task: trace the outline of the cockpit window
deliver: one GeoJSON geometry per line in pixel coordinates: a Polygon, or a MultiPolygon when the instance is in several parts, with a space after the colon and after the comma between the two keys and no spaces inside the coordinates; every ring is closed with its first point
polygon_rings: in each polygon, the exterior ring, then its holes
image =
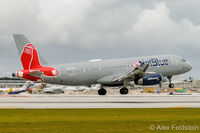
{"type": "Polygon", "coordinates": [[[182,58],[181,60],[182,62],[186,62],[186,60],[182,58]]]}

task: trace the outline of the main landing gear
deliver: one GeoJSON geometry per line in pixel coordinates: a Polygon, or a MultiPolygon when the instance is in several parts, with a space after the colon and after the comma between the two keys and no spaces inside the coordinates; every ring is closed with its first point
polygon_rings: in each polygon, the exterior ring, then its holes
{"type": "MultiPolygon", "coordinates": [[[[120,89],[120,94],[124,95],[128,94],[129,90],[125,87],[128,85],[129,81],[130,80],[126,79],[123,81],[123,88],[120,89]]],[[[106,95],[107,91],[104,89],[102,85],[101,84],[101,88],[98,90],[98,94],[101,95],[106,95]]]]}
{"type": "Polygon", "coordinates": [[[174,84],[172,84],[172,76],[169,76],[167,77],[169,81],[169,88],[174,88],[174,84]]]}
{"type": "Polygon", "coordinates": [[[102,86],[98,91],[98,94],[101,95],[106,95],[107,92],[106,89],[105,90],[102,86]]]}
{"type": "Polygon", "coordinates": [[[129,84],[129,80],[127,79],[126,78],[123,82],[123,88],[120,89],[120,94],[124,95],[128,94],[129,90],[125,87],[129,84]]]}
{"type": "Polygon", "coordinates": [[[120,89],[120,94],[124,95],[128,94],[129,90],[125,87],[124,87],[120,89]]]}
{"type": "MultiPolygon", "coordinates": [[[[106,95],[107,92],[105,88],[101,87],[98,91],[98,94],[101,95],[106,95]]],[[[128,94],[129,90],[125,87],[124,87],[120,89],[120,94],[124,95],[128,94]]]]}

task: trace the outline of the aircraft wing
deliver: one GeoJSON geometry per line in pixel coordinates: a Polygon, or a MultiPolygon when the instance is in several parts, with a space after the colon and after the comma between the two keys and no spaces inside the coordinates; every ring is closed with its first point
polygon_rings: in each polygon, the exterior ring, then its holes
{"type": "Polygon", "coordinates": [[[110,75],[102,78],[98,80],[98,83],[113,83],[115,78],[121,77],[123,75],[119,74],[115,74],[117,75],[110,75]]]}
{"type": "Polygon", "coordinates": [[[126,79],[135,79],[135,77],[143,77],[143,76],[148,68],[149,66],[149,64],[144,64],[140,66],[138,66],[138,67],[133,69],[130,71],[126,73],[122,74],[122,76],[114,78],[113,81],[114,82],[118,81],[122,81],[126,79]]]}
{"type": "Polygon", "coordinates": [[[100,83],[107,83],[120,82],[126,80],[135,79],[136,77],[139,78],[143,77],[145,74],[145,73],[149,66],[149,64],[143,64],[125,73],[120,74],[112,75],[102,78],[97,81],[100,83]]]}

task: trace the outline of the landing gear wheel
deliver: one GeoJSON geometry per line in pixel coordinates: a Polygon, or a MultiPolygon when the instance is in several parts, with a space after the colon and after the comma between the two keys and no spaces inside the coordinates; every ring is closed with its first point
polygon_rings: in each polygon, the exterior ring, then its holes
{"type": "Polygon", "coordinates": [[[172,76],[169,76],[167,77],[169,81],[169,88],[174,88],[174,84],[172,84],[172,76]]]}
{"type": "Polygon", "coordinates": [[[126,88],[121,88],[120,90],[120,94],[125,95],[123,94],[128,94],[129,90],[126,88]]]}
{"type": "Polygon", "coordinates": [[[103,88],[102,88],[98,90],[98,94],[101,95],[106,95],[107,91],[103,88]]]}
{"type": "Polygon", "coordinates": [[[169,84],[169,88],[174,88],[174,84],[169,84]]]}

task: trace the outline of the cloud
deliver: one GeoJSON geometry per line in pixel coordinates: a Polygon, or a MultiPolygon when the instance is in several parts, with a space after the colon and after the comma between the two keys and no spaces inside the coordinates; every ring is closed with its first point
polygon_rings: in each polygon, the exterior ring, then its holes
{"type": "Polygon", "coordinates": [[[178,54],[183,56],[190,60],[193,64],[194,69],[199,67],[198,60],[200,37],[200,24],[198,12],[200,11],[198,1],[192,3],[188,0],[178,1],[160,1],[154,0],[150,1],[142,0],[103,0],[99,1],[95,0],[78,0],[74,1],[70,0],[50,0],[46,1],[42,0],[14,0],[16,1],[0,0],[0,14],[1,20],[0,29],[0,57],[2,64],[9,64],[9,68],[5,65],[1,65],[0,69],[7,72],[7,71],[14,70],[20,66],[19,60],[16,56],[17,52],[15,48],[13,39],[11,35],[14,33],[23,33],[33,42],[50,61],[56,62],[69,62],[86,60],[94,58],[111,58],[146,55],[161,54],[178,54]]]}
{"type": "Polygon", "coordinates": [[[54,41],[63,44],[65,43],[66,45],[70,40],[71,36],[70,32],[72,32],[74,30],[79,30],[79,28],[83,25],[80,25],[85,18],[88,8],[92,8],[92,1],[94,0],[79,0],[75,1],[67,0],[60,0],[59,2],[54,0],[49,0],[48,3],[48,5],[46,1],[39,1],[39,4],[40,12],[38,15],[38,19],[43,25],[47,31],[45,31],[49,33],[45,35],[47,36],[46,37],[45,40],[49,40],[56,39],[52,41],[54,41]]]}
{"type": "Polygon", "coordinates": [[[146,45],[150,44],[152,47],[152,45],[156,47],[169,47],[178,48],[185,45],[192,45],[193,47],[197,47],[199,46],[200,38],[199,39],[200,31],[200,25],[196,25],[193,23],[188,19],[181,19],[176,21],[171,18],[170,17],[170,10],[167,6],[165,2],[161,2],[156,4],[154,8],[150,9],[147,9],[143,10],[139,15],[138,13],[138,18],[131,28],[131,29],[128,34],[130,38],[140,44],[146,45]]]}

